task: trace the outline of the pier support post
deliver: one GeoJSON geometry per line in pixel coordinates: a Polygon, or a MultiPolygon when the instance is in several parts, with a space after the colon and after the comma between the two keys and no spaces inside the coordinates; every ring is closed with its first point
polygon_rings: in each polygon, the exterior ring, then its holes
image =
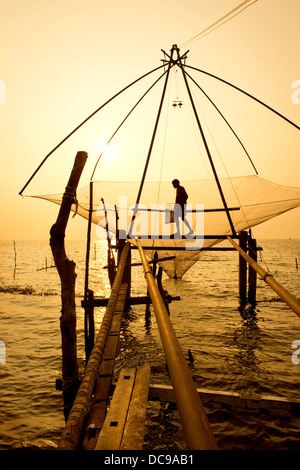
{"type": "MultiPolygon", "coordinates": [[[[247,263],[241,255],[239,255],[239,297],[242,304],[245,304],[247,300],[247,263]]],[[[240,248],[246,252],[247,250],[247,232],[245,231],[241,231],[240,234],[240,240],[239,242],[240,248]]]]}
{"type": "MultiPolygon", "coordinates": [[[[127,259],[123,277],[123,283],[125,283],[128,285],[127,292],[127,297],[131,297],[131,250],[129,246],[129,251],[127,259]]],[[[120,258],[124,248],[126,241],[126,239],[120,239],[120,237],[117,241],[117,246],[118,250],[117,251],[118,255],[117,256],[117,261],[119,267],[120,258]]]]}
{"type": "Polygon", "coordinates": [[[94,315],[94,292],[88,288],[85,303],[85,345],[86,359],[86,363],[87,363],[92,350],[94,345],[95,336],[94,315]]]}
{"type": "Polygon", "coordinates": [[[78,152],[76,156],[73,168],[67,185],[63,197],[56,223],[51,227],[50,234],[50,245],[55,263],[61,282],[61,299],[62,305],[60,321],[62,344],[62,369],[63,381],[64,413],[67,418],[75,397],[78,387],[78,374],[76,330],[75,280],[76,282],[75,263],[68,259],[66,254],[64,241],[65,239],[65,232],[69,217],[72,205],[76,199],[76,191],[80,178],[82,172],[87,159],[87,152],[78,152]]]}

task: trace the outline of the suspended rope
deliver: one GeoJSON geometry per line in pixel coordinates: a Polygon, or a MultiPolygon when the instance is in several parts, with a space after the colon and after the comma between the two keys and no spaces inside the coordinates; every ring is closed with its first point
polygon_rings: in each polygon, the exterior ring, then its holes
{"type": "Polygon", "coordinates": [[[159,121],[165,96],[169,77],[169,74],[171,69],[176,63],[172,61],[172,56],[175,49],[173,46],[172,51],[172,53],[166,74],[166,77],[163,90],[161,99],[155,124],[149,149],[145,165],[144,170],[139,189],[136,201],[137,205],[140,201],[140,199],[143,188],[144,183],[146,176],[151,155],[155,139],[159,121]]]}
{"type": "Polygon", "coordinates": [[[98,108],[83,121],[71,132],[57,145],[48,153],[34,172],[27,182],[23,187],[19,193],[20,196],[30,183],[40,169],[49,157],[64,143],[78,130],[96,114],[117,97],[132,86],[144,78],[148,76],[161,68],[165,67],[165,65],[161,65],[148,72],[135,80],[121,90],[113,96],[98,108]]]}
{"type": "Polygon", "coordinates": [[[234,236],[236,235],[235,228],[229,211],[217,173],[214,164],[204,133],[200,122],[191,92],[185,70],[185,66],[182,64],[181,59],[179,54],[179,50],[177,47],[178,62],[182,72],[183,77],[186,87],[190,100],[198,126],[206,151],[215,179],[219,192],[221,198],[224,206],[230,227],[234,236]]]}
{"type": "Polygon", "coordinates": [[[201,91],[214,107],[218,112],[221,116],[232,132],[242,147],[246,154],[254,169],[256,173],[257,174],[258,174],[257,170],[250,156],[245,147],[236,133],[232,127],[226,119],[222,113],[211,99],[195,80],[186,72],[186,74],[201,91]]]}
{"type": "Polygon", "coordinates": [[[224,24],[238,15],[244,10],[250,6],[257,2],[257,0],[246,0],[229,12],[224,16],[207,28],[189,40],[184,43],[180,45],[180,47],[192,44],[194,42],[202,38],[224,24]]]}
{"type": "Polygon", "coordinates": [[[244,94],[260,104],[268,109],[299,130],[300,130],[300,127],[292,121],[273,108],[244,90],[233,84],[215,75],[200,69],[192,66],[186,65],[185,67],[195,70],[213,78],[214,78],[226,84],[244,94]]]}
{"type": "Polygon", "coordinates": [[[162,75],[152,84],[137,102],[132,108],[123,120],[106,144],[103,151],[101,153],[96,163],[92,174],[91,179],[92,180],[96,169],[99,162],[103,154],[105,149],[109,144],[126,121],[135,109],[150,91],[161,79],[167,72],[168,71],[164,71],[162,75]]]}

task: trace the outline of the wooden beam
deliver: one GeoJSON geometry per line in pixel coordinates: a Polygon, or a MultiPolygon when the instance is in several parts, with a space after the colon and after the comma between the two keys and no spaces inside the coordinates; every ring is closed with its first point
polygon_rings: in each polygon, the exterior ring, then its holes
{"type": "MultiPolygon", "coordinates": [[[[130,297],[126,297],[125,304],[127,306],[134,305],[151,304],[151,297],[149,296],[134,296],[130,297]]],[[[94,307],[102,307],[106,306],[109,300],[109,298],[95,298],[94,301],[94,307]]],[[[166,299],[170,304],[173,301],[177,301],[181,300],[180,296],[174,296],[168,295],[167,294],[166,299]]],[[[84,307],[84,299],[81,303],[82,307],[84,307]]]]}
{"type": "MultiPolygon", "coordinates": [[[[255,270],[249,264],[248,271],[248,302],[254,305],[256,304],[256,296],[257,278],[257,274],[255,270]]],[[[257,260],[257,245],[256,240],[251,237],[250,237],[248,241],[248,253],[251,258],[256,262],[257,260]]]]}
{"type": "Polygon", "coordinates": [[[110,405],[96,445],[95,450],[141,450],[143,446],[145,422],[149,390],[150,372],[150,365],[146,364],[136,369],[132,368],[125,368],[121,370],[119,378],[115,387],[110,405]]]}
{"type": "Polygon", "coordinates": [[[109,398],[114,370],[115,359],[119,342],[119,338],[127,288],[127,284],[122,284],[120,290],[114,314],[112,320],[103,355],[96,384],[91,406],[88,417],[82,445],[84,450],[94,450],[102,427],[105,419],[109,398]]]}
{"type": "MultiPolygon", "coordinates": [[[[292,416],[300,417],[300,400],[292,400],[282,397],[274,397],[265,395],[255,396],[249,396],[233,392],[221,391],[215,391],[207,389],[199,388],[197,390],[204,405],[214,408],[219,408],[223,406],[227,409],[251,413],[266,412],[271,415],[278,416],[292,416]]],[[[156,384],[150,384],[149,389],[149,395],[148,400],[176,403],[175,396],[172,386],[156,384]]]]}
{"type": "Polygon", "coordinates": [[[149,388],[150,374],[151,370],[150,365],[146,364],[137,369],[133,391],[130,403],[127,417],[124,431],[120,448],[120,450],[142,450],[143,447],[145,422],[147,407],[149,388]]]}

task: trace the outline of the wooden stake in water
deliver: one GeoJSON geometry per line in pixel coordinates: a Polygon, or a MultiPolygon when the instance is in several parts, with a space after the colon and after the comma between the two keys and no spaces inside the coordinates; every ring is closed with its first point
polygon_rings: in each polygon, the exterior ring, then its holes
{"type": "Polygon", "coordinates": [[[17,264],[16,259],[17,259],[16,246],[15,241],[13,241],[14,249],[14,273],[13,277],[15,277],[16,273],[16,268],[17,264]]]}

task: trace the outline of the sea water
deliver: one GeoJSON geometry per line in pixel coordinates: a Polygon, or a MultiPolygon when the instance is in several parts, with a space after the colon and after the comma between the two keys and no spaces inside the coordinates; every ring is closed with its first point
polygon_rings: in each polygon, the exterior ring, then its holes
{"type": "MultiPolygon", "coordinates": [[[[254,310],[247,306],[241,310],[238,295],[238,256],[236,252],[209,252],[186,273],[183,279],[172,280],[163,275],[163,285],[170,295],[180,296],[181,300],[170,303],[170,317],[197,387],[218,391],[237,392],[249,396],[265,395],[299,400],[300,358],[293,347],[294,341],[300,341],[300,318],[284,304],[266,283],[258,277],[257,304],[254,310]]],[[[64,425],[62,392],[55,390],[55,381],[61,375],[60,298],[60,281],[52,257],[48,241],[0,241],[0,381],[1,385],[0,404],[0,449],[55,449],[64,425]]],[[[220,449],[300,449],[300,417],[277,417],[262,413],[237,412],[224,409],[205,408],[220,449]]],[[[123,366],[136,366],[147,362],[151,364],[151,383],[170,385],[163,349],[152,308],[150,325],[145,324],[145,306],[134,306],[124,318],[116,366],[116,377],[123,366]]],[[[262,240],[257,243],[264,248],[258,255],[258,262],[295,296],[300,297],[300,272],[297,268],[297,262],[300,258],[300,240],[262,240]]],[[[185,443],[176,406],[167,403],[149,402],[146,425],[145,450],[185,449],[185,443]]],[[[66,241],[68,257],[76,263],[77,344],[79,368],[83,369],[85,364],[84,341],[84,312],[81,306],[84,284],[86,242],[82,241],[66,241]]],[[[91,245],[89,285],[96,296],[109,297],[110,288],[105,267],[107,263],[106,245],[105,241],[93,241],[91,245]]],[[[146,287],[142,266],[132,267],[132,295],[146,295],[146,287]]],[[[96,332],[100,325],[105,308],[95,308],[96,332]]],[[[133,250],[133,259],[138,262],[138,252],[133,250]]]]}

